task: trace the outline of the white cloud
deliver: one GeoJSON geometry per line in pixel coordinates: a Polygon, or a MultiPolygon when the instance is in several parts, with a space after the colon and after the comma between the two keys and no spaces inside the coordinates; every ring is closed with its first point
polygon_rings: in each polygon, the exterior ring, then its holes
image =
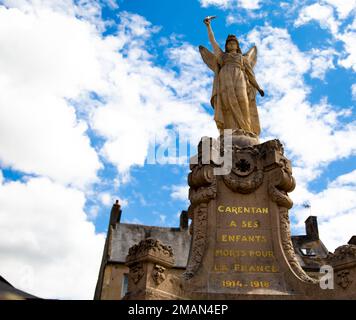
{"type": "Polygon", "coordinates": [[[356,9],[356,0],[345,1],[341,0],[325,0],[320,3],[316,3],[302,7],[300,11],[297,19],[294,23],[297,27],[308,23],[311,21],[317,21],[321,27],[329,30],[333,37],[333,41],[342,41],[345,47],[341,53],[340,51],[338,63],[345,68],[352,68],[355,72],[356,68],[356,21],[355,17],[356,9]],[[344,23],[349,16],[353,17],[352,23],[347,24],[344,23]],[[334,12],[336,10],[338,15],[336,18],[334,12]]]}
{"type": "Polygon", "coordinates": [[[355,100],[356,100],[356,83],[354,83],[351,88],[352,99],[355,100]]]}
{"type": "Polygon", "coordinates": [[[202,7],[215,6],[220,7],[225,9],[228,8],[234,8],[234,7],[238,8],[242,8],[248,10],[252,10],[259,9],[261,5],[262,0],[200,0],[202,7]]]}
{"type": "Polygon", "coordinates": [[[343,59],[339,58],[339,64],[344,67],[347,68],[352,68],[354,72],[355,70],[356,72],[356,40],[355,42],[356,36],[356,17],[351,25],[347,26],[344,32],[337,35],[336,34],[337,39],[343,41],[344,45],[344,49],[346,52],[347,56],[343,59]]]}
{"type": "Polygon", "coordinates": [[[94,205],[90,207],[87,214],[88,214],[88,218],[91,220],[95,220],[98,216],[100,208],[99,206],[94,205]]]}
{"type": "Polygon", "coordinates": [[[238,14],[232,13],[230,13],[226,18],[226,23],[227,25],[236,24],[244,23],[246,20],[247,19],[238,14]]]}
{"type": "MultiPolygon", "coordinates": [[[[356,221],[356,211],[355,207],[349,210],[347,214],[338,215],[327,221],[322,221],[319,226],[319,231],[320,237],[330,251],[332,252],[338,247],[347,243],[353,235],[356,235],[355,229],[356,221]]],[[[355,198],[356,193],[352,194],[355,198]]]]}
{"type": "Polygon", "coordinates": [[[184,43],[180,46],[167,49],[166,53],[170,63],[169,70],[153,64],[146,40],[157,30],[141,17],[123,12],[119,28],[118,39],[128,39],[120,52],[113,56],[113,66],[111,74],[112,90],[107,97],[107,103],[94,111],[91,118],[94,129],[107,140],[101,152],[109,161],[115,164],[121,174],[125,173],[134,165],[143,165],[149,149],[150,144],[164,142],[166,138],[171,132],[166,128],[170,125],[179,132],[181,136],[189,138],[196,145],[200,136],[207,135],[217,135],[217,131],[210,115],[202,108],[201,103],[208,103],[212,79],[207,67],[203,64],[197,50],[190,45],[184,43]],[[171,71],[173,65],[178,67],[178,72],[171,71]]]}
{"type": "Polygon", "coordinates": [[[120,200],[119,201],[121,207],[125,207],[128,205],[128,201],[127,199],[123,199],[111,194],[108,192],[103,192],[98,195],[98,196],[101,203],[106,207],[110,207],[114,204],[116,200],[120,200]]]}
{"type": "Polygon", "coordinates": [[[97,16],[97,7],[91,2],[86,5],[90,8],[82,14],[86,19],[76,19],[80,6],[62,6],[60,2],[37,1],[31,2],[19,1],[11,5],[19,7],[10,9],[0,6],[0,39],[5,46],[0,55],[0,67],[5,71],[0,75],[1,99],[1,127],[0,158],[4,165],[26,172],[47,176],[56,181],[81,187],[96,181],[96,173],[101,167],[98,157],[86,134],[87,126],[83,120],[78,121],[76,113],[88,115],[89,125],[106,140],[100,154],[118,167],[123,181],[128,175],[128,171],[132,165],[143,165],[150,144],[163,141],[167,135],[167,126],[171,125],[184,136],[192,139],[192,145],[196,144],[199,136],[218,134],[215,125],[200,104],[208,102],[212,75],[202,61],[197,50],[187,43],[166,50],[171,65],[166,69],[153,64],[147,41],[158,28],[153,26],[141,16],[121,12],[117,35],[103,38],[98,30],[100,23],[93,24],[92,20],[97,16]],[[90,98],[92,90],[102,98],[102,103],[90,98]],[[177,73],[171,70],[172,65],[179,67],[177,73]]]}
{"type": "Polygon", "coordinates": [[[333,6],[336,10],[338,14],[338,18],[340,19],[344,19],[348,17],[351,12],[356,10],[356,0],[325,0],[323,1],[333,6]]]}
{"type": "Polygon", "coordinates": [[[119,198],[118,201],[119,199],[119,203],[122,208],[127,207],[129,204],[128,200],[123,198],[119,198]]]}
{"type": "Polygon", "coordinates": [[[23,12],[16,8],[7,9],[0,5],[0,40],[2,44],[0,55],[0,89],[2,93],[0,97],[0,159],[3,164],[25,172],[47,176],[56,181],[81,187],[96,180],[96,172],[101,166],[97,154],[91,146],[86,134],[87,126],[84,121],[78,121],[75,111],[67,99],[79,99],[86,91],[103,89],[100,64],[96,55],[100,39],[93,27],[84,21],[49,10],[42,9],[35,12],[23,12]]]}
{"type": "Polygon", "coordinates": [[[21,289],[44,298],[75,299],[92,299],[98,275],[105,236],[96,234],[94,225],[86,220],[86,215],[83,210],[85,198],[83,193],[74,189],[66,188],[45,178],[30,178],[26,183],[18,182],[8,182],[0,186],[0,214],[1,218],[0,231],[0,274],[9,280],[12,284],[21,289]]]}
{"type": "Polygon", "coordinates": [[[257,44],[258,54],[258,58],[256,67],[257,77],[266,90],[269,95],[273,94],[274,97],[281,97],[285,95],[292,89],[305,90],[303,78],[303,74],[309,70],[310,66],[309,57],[298,49],[298,48],[293,42],[287,30],[279,28],[274,28],[266,25],[265,27],[252,29],[247,38],[249,42],[257,44]]]}
{"type": "Polygon", "coordinates": [[[233,0],[200,0],[202,7],[215,6],[226,8],[229,6],[232,1],[233,0]]]}
{"type": "Polygon", "coordinates": [[[167,216],[162,214],[159,215],[160,223],[162,225],[164,225],[166,221],[167,216]]]}
{"type": "Polygon", "coordinates": [[[295,166],[292,161],[293,167],[293,175],[296,180],[296,186],[295,190],[291,193],[291,197],[295,205],[301,205],[306,202],[310,200],[310,192],[308,188],[308,184],[318,178],[322,171],[321,169],[315,169],[314,167],[302,166],[295,166]]]}
{"type": "Polygon", "coordinates": [[[326,189],[318,193],[309,193],[306,198],[311,205],[311,213],[309,209],[296,209],[293,215],[297,221],[296,227],[302,230],[306,219],[310,214],[317,215],[318,219],[320,237],[330,251],[334,251],[336,247],[345,244],[356,232],[355,228],[356,224],[356,170],[340,176],[329,183],[326,189]]]}
{"type": "Polygon", "coordinates": [[[260,4],[261,0],[239,0],[237,5],[245,9],[249,9],[251,10],[258,9],[260,8],[260,4]]]}
{"type": "Polygon", "coordinates": [[[114,201],[112,196],[110,195],[112,194],[106,193],[104,192],[99,195],[100,199],[100,200],[104,206],[109,206],[113,204],[113,200],[114,201]]]}
{"type": "Polygon", "coordinates": [[[322,50],[313,48],[310,53],[311,55],[311,66],[312,70],[310,75],[314,78],[318,78],[323,80],[325,77],[326,72],[330,69],[335,69],[335,66],[333,61],[335,56],[339,55],[338,54],[335,50],[331,49],[326,49],[322,50]]]}
{"type": "Polygon", "coordinates": [[[268,27],[254,29],[248,36],[249,41],[256,43],[259,50],[257,70],[257,78],[265,89],[268,99],[261,99],[261,122],[267,132],[268,136],[278,137],[284,142],[290,157],[294,159],[294,166],[308,167],[315,170],[335,160],[352,155],[356,152],[356,122],[345,122],[341,125],[339,118],[349,115],[349,109],[335,111],[325,98],[319,104],[311,105],[307,99],[310,90],[304,81],[304,74],[310,70],[310,60],[309,56],[301,52],[293,43],[287,31],[283,29],[268,27]]]}
{"type": "Polygon", "coordinates": [[[16,82],[24,89],[47,92],[58,97],[74,98],[81,94],[80,90],[86,90],[90,89],[97,90],[102,87],[100,68],[96,50],[100,38],[95,28],[89,23],[57,12],[46,10],[39,10],[34,13],[25,13],[15,8],[7,9],[0,7],[1,20],[1,40],[7,45],[1,53],[1,68],[10,83],[16,82]]]}
{"type": "Polygon", "coordinates": [[[335,19],[334,15],[334,11],[332,7],[328,5],[322,5],[318,3],[314,3],[314,4],[306,6],[302,8],[296,21],[295,22],[295,26],[300,26],[314,20],[320,23],[321,28],[329,29],[334,34],[338,33],[339,22],[335,19]]]}
{"type": "Polygon", "coordinates": [[[3,5],[10,8],[17,8],[23,12],[29,14],[36,14],[40,11],[56,12],[68,16],[82,18],[94,24],[98,27],[103,28],[105,23],[100,19],[101,15],[101,7],[98,0],[93,0],[2,0],[3,5]]]}
{"type": "Polygon", "coordinates": [[[341,177],[334,183],[329,185],[327,189],[319,193],[312,193],[309,189],[309,183],[317,178],[329,163],[356,154],[356,124],[351,119],[347,122],[351,110],[341,109],[336,112],[324,97],[319,104],[311,104],[308,100],[309,89],[304,80],[304,75],[311,70],[316,72],[313,57],[306,53],[302,53],[293,43],[287,31],[283,29],[266,26],[261,28],[255,28],[247,37],[250,43],[256,43],[259,53],[256,72],[257,79],[265,89],[267,95],[265,99],[260,99],[260,110],[261,122],[264,127],[264,134],[269,137],[278,137],[283,143],[286,150],[286,156],[292,160],[294,175],[297,182],[297,189],[290,195],[296,205],[292,212],[297,222],[296,226],[301,232],[304,227],[304,221],[310,214],[309,210],[301,209],[297,206],[308,200],[312,206],[312,214],[317,215],[319,220],[321,238],[331,251],[337,246],[345,243],[353,234],[350,225],[354,225],[356,190],[347,185],[345,181],[350,181],[354,175],[341,177]],[[328,232],[333,229],[334,221],[339,229],[330,236],[328,232]],[[340,120],[344,116],[342,126],[340,120]]]}
{"type": "Polygon", "coordinates": [[[303,6],[299,14],[298,20],[297,24],[303,24],[313,20],[319,21],[323,27],[330,28],[334,34],[337,29],[337,25],[343,20],[350,16],[350,14],[356,10],[356,0],[319,0],[313,1],[314,3],[303,6]],[[337,18],[334,14],[335,10],[337,14],[337,18]]]}
{"type": "Polygon", "coordinates": [[[188,201],[189,186],[185,185],[173,185],[171,189],[172,189],[172,191],[170,195],[172,199],[177,200],[184,201],[188,201]]]}
{"type": "Polygon", "coordinates": [[[332,187],[345,187],[350,186],[348,187],[356,188],[356,170],[355,170],[351,172],[350,173],[339,176],[338,178],[329,185],[332,187]]]}

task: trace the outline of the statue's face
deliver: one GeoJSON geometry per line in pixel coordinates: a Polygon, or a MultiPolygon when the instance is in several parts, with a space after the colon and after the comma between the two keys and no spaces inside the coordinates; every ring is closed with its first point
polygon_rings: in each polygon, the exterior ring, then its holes
{"type": "Polygon", "coordinates": [[[236,41],[228,41],[227,45],[226,46],[227,52],[237,52],[238,47],[238,43],[237,45],[236,41]]]}

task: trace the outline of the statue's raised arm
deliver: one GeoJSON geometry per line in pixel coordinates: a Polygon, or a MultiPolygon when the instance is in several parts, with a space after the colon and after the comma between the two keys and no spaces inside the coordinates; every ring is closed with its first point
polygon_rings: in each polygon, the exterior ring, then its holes
{"type": "Polygon", "coordinates": [[[223,51],[219,46],[215,39],[213,31],[211,25],[211,20],[217,17],[213,16],[209,16],[204,19],[204,23],[207,27],[209,40],[213,48],[214,53],[216,56],[217,57],[221,56],[223,53],[223,51]]]}
{"type": "Polygon", "coordinates": [[[253,69],[257,61],[257,50],[256,46],[252,47],[247,53],[243,55],[240,48],[238,40],[235,35],[229,35],[226,40],[224,52],[216,42],[211,25],[211,20],[215,17],[208,17],[203,20],[208,30],[208,36],[213,49],[213,53],[203,46],[198,46],[203,60],[214,73],[214,79],[211,103],[214,109],[214,119],[220,131],[227,129],[238,130],[258,136],[260,133],[260,127],[258,114],[256,104],[256,90],[264,97],[264,92],[260,87],[256,81],[253,69]]]}

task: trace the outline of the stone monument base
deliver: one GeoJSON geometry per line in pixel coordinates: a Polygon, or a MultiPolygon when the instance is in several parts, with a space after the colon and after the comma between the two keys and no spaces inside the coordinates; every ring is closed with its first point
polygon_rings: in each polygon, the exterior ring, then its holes
{"type": "MultiPolygon", "coordinates": [[[[277,139],[259,144],[258,137],[235,130],[229,144],[220,137],[225,153],[230,147],[231,161],[230,170],[221,174],[221,167],[227,165],[226,161],[220,164],[212,160],[203,162],[206,157],[203,153],[203,142],[199,144],[198,155],[190,166],[191,171],[188,177],[190,206],[187,213],[191,221],[190,230],[192,237],[190,252],[186,269],[179,274],[171,269],[174,254],[170,248],[156,240],[146,240],[130,250],[127,262],[130,269],[129,292],[126,299],[158,299],[251,299],[255,300],[266,299],[356,299],[356,245],[349,245],[329,257],[330,265],[335,267],[337,287],[324,289],[321,280],[312,277],[303,270],[296,257],[291,240],[289,216],[288,210],[294,205],[288,195],[295,187],[291,163],[285,156],[282,144],[277,139]]],[[[216,152],[211,143],[209,154],[216,152]]]]}

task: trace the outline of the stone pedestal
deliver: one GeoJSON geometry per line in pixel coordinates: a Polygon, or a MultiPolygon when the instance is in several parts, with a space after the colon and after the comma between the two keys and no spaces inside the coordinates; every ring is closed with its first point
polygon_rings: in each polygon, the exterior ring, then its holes
{"type": "Polygon", "coordinates": [[[240,139],[232,139],[232,170],[224,175],[216,175],[216,169],[222,166],[212,161],[203,163],[202,142],[199,146],[198,162],[191,165],[191,172],[188,178],[190,188],[189,197],[191,203],[188,212],[191,221],[192,243],[186,271],[184,275],[187,294],[192,298],[203,299],[280,298],[305,296],[308,291],[315,291],[318,287],[318,281],[308,276],[300,266],[295,256],[291,240],[288,211],[292,206],[292,202],[287,193],[293,190],[295,185],[290,161],[284,156],[282,145],[277,139],[260,144],[239,143],[240,139]]]}
{"type": "Polygon", "coordinates": [[[170,272],[170,271],[174,264],[174,260],[172,248],[161,243],[158,239],[148,238],[130,248],[126,261],[126,264],[129,268],[128,292],[124,298],[124,300],[145,300],[180,299],[179,295],[179,279],[175,274],[170,272]]]}

